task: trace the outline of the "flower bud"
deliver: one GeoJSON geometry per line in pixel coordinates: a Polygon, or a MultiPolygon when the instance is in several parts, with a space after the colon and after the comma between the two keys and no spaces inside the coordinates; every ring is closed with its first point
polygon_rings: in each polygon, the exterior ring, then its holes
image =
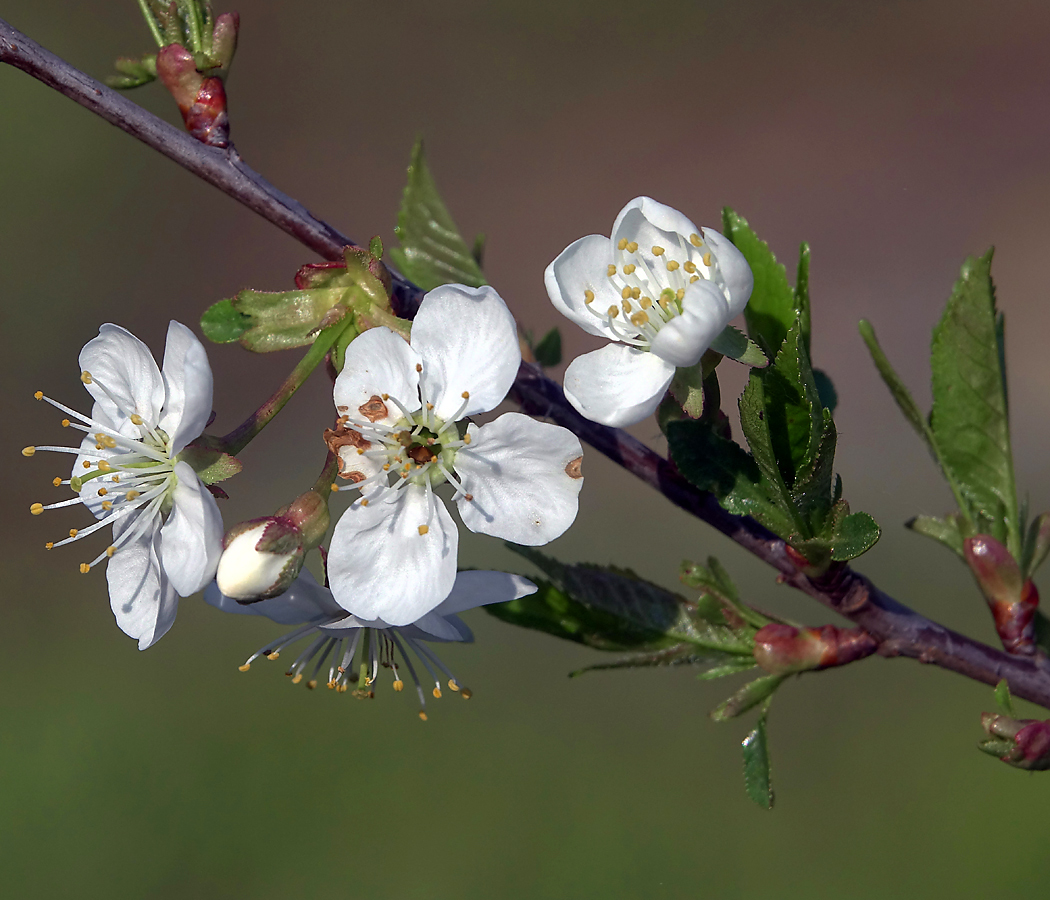
{"type": "Polygon", "coordinates": [[[991,536],[979,534],[964,540],[964,555],[992,612],[998,634],[1006,650],[1012,653],[1031,655],[1035,653],[1034,632],[1034,619],[1039,600],[1038,592],[1031,579],[1023,580],[1019,565],[1007,548],[991,536]]]}
{"type": "Polygon", "coordinates": [[[772,623],[761,628],[755,635],[754,657],[759,666],[772,674],[787,674],[842,665],[871,655],[877,648],[877,642],[865,631],[858,628],[840,628],[830,625],[801,629],[781,623],[772,623]]]}
{"type": "Polygon", "coordinates": [[[296,524],[286,517],[272,516],[243,522],[227,533],[224,539],[224,550],[220,558],[216,575],[217,585],[223,594],[236,600],[248,602],[269,599],[283,593],[292,583],[301,569],[305,555],[303,533],[296,524]]]}
{"type": "Polygon", "coordinates": [[[978,745],[980,749],[999,758],[1011,766],[1028,770],[1050,770],[1050,720],[1044,721],[1025,719],[1019,720],[1003,715],[984,713],[982,717],[982,726],[991,738],[978,745]]]}

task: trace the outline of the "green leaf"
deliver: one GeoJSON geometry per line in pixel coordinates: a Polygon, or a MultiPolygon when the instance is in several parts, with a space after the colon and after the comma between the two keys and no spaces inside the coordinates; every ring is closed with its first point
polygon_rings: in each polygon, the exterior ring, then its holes
{"type": "Polygon", "coordinates": [[[768,748],[766,718],[764,714],[759,719],[755,729],[749,733],[742,743],[744,766],[744,778],[746,794],[757,804],[766,809],[772,809],[774,804],[774,795],[771,783],[771,769],[768,748]]]}
{"type": "Polygon", "coordinates": [[[401,248],[391,248],[390,254],[403,275],[427,291],[443,284],[456,283],[477,287],[487,283],[475,258],[461,236],[439,193],[425,161],[423,143],[420,139],[413,149],[395,233],[401,243],[401,248]]]}
{"type": "Polygon", "coordinates": [[[906,527],[920,534],[934,539],[946,546],[962,558],[964,557],[964,540],[971,535],[965,523],[965,519],[960,515],[949,514],[942,518],[927,516],[917,516],[906,522],[906,527]]]}
{"type": "Polygon", "coordinates": [[[677,368],[669,388],[670,393],[685,414],[691,418],[698,419],[702,417],[704,409],[704,382],[703,363],[699,362],[693,366],[677,368]]]}
{"type": "Polygon", "coordinates": [[[203,333],[210,340],[216,343],[229,343],[238,341],[241,337],[251,326],[251,318],[241,313],[234,307],[231,299],[223,299],[209,307],[202,316],[200,322],[203,333]]]}
{"type": "Polygon", "coordinates": [[[736,657],[730,661],[706,670],[697,674],[697,680],[709,681],[731,676],[758,668],[753,658],[749,659],[745,657],[736,657]]]}
{"type": "Polygon", "coordinates": [[[204,484],[209,485],[225,480],[240,472],[243,466],[238,459],[213,444],[213,439],[206,435],[203,435],[188,445],[179,454],[176,460],[187,462],[204,484]]]}
{"type": "Polygon", "coordinates": [[[592,664],[570,672],[570,677],[577,677],[589,672],[625,669],[663,667],[683,665],[710,666],[706,671],[699,673],[698,678],[721,677],[717,675],[712,676],[713,671],[728,674],[749,670],[757,666],[752,657],[736,655],[718,651],[704,651],[698,654],[695,649],[686,644],[678,644],[666,649],[632,654],[611,662],[592,664]]]}
{"type": "Polygon", "coordinates": [[[1030,521],[1026,534],[1021,566],[1023,575],[1027,578],[1032,576],[1042,564],[1050,553],[1050,513],[1044,513],[1030,521]]]}
{"type": "Polygon", "coordinates": [[[825,409],[823,413],[824,425],[821,439],[809,467],[799,474],[791,490],[791,494],[799,513],[809,526],[811,533],[815,534],[821,531],[833,503],[834,462],[837,440],[837,433],[831,413],[825,409]]]}
{"type": "Polygon", "coordinates": [[[880,538],[881,530],[876,521],[866,512],[857,512],[846,515],[834,534],[832,558],[836,561],[847,561],[857,557],[868,551],[880,538]]]}
{"type": "Polygon", "coordinates": [[[680,579],[686,586],[702,591],[698,606],[698,614],[714,623],[722,624],[727,621],[728,610],[756,630],[774,621],[756,610],[740,602],[738,592],[728,573],[716,557],[710,555],[705,566],[686,560],[680,565],[680,579]]]}
{"type": "Polygon", "coordinates": [[[1021,557],[1021,535],[1007,411],[1005,375],[1002,369],[994,290],[990,272],[992,253],[990,249],[983,257],[966,259],[943,316],[934,330],[931,356],[933,401],[930,423],[944,468],[951,473],[971,509],[971,515],[979,531],[988,533],[1006,545],[1015,558],[1021,557]]]}
{"type": "Polygon", "coordinates": [[[767,393],[768,382],[763,373],[753,371],[738,402],[742,432],[751,450],[751,457],[761,476],[761,484],[767,488],[767,493],[785,519],[791,522],[792,531],[799,527],[793,500],[782,473],[770,428],[770,412],[771,403],[767,393]]]}
{"type": "Polygon", "coordinates": [[[239,338],[241,345],[254,352],[263,353],[309,345],[313,342],[320,330],[339,320],[332,315],[339,303],[349,304],[354,287],[345,285],[275,293],[244,290],[231,300],[233,309],[248,317],[250,324],[239,338]]]}
{"type": "Polygon", "coordinates": [[[560,332],[558,328],[554,326],[532,350],[538,364],[542,367],[550,367],[558,365],[562,359],[562,345],[560,332]]]}
{"type": "Polygon", "coordinates": [[[978,749],[987,754],[1000,759],[1011,754],[1015,748],[1015,742],[996,738],[988,738],[978,742],[978,749]]]}
{"type": "Polygon", "coordinates": [[[151,53],[139,58],[133,58],[121,57],[116,60],[114,66],[118,74],[107,76],[104,83],[117,90],[129,90],[150,83],[156,79],[156,53],[151,53]]]}
{"type": "Polygon", "coordinates": [[[1002,713],[1012,718],[1016,718],[1012,702],[1011,694],[1008,683],[1006,679],[1002,679],[997,684],[994,691],[996,702],[1002,713]]]}
{"type": "Polygon", "coordinates": [[[786,536],[795,530],[793,518],[783,508],[783,497],[762,475],[754,459],[735,443],[717,435],[707,422],[682,420],[669,422],[666,427],[671,456],[682,475],[696,487],[714,494],[725,510],[736,515],[749,515],[779,535],[786,536]]]}
{"type": "Polygon", "coordinates": [[[799,260],[796,277],[795,296],[795,306],[798,311],[801,324],[801,333],[807,354],[811,354],[811,307],[809,293],[809,283],[810,249],[807,243],[803,242],[800,247],[799,260]]]}
{"type": "Polygon", "coordinates": [[[746,258],[754,276],[754,289],[744,312],[745,319],[750,337],[773,354],[777,352],[797,316],[796,295],[788,283],[784,267],[778,262],[766,243],[760,240],[751,229],[746,220],[727,207],[723,211],[723,231],[746,258]]]}
{"type": "Polygon", "coordinates": [[[785,679],[786,675],[767,675],[756,679],[746,684],[731,697],[722,703],[711,712],[710,716],[714,721],[721,722],[738,716],[762,702],[771,696],[785,679]]]}
{"type": "Polygon", "coordinates": [[[766,367],[770,361],[759,346],[740,331],[733,326],[729,325],[713,341],[709,349],[749,366],[766,367]]]}

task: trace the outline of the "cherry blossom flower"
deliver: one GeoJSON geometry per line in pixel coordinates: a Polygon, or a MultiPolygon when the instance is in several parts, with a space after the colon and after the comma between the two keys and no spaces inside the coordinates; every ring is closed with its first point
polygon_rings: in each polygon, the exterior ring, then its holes
{"type": "Polygon", "coordinates": [[[576,518],[581,480],[581,441],[567,429],[511,412],[479,427],[465,418],[492,410],[503,400],[518,371],[520,352],[514,319],[494,289],[446,285],[426,294],[413,324],[410,343],[384,326],[370,329],[351,342],[333,391],[340,427],[325,434],[330,448],[340,456],[340,475],[362,494],[341,516],[332,535],[328,571],[336,602],[352,614],[402,627],[416,621],[447,598],[457,576],[458,530],[443,502],[433,489],[446,482],[452,486],[460,517],[468,529],[525,545],[542,545],[561,535],[576,518]]]}
{"type": "Polygon", "coordinates": [[[112,543],[90,562],[80,564],[83,573],[108,558],[107,575],[112,610],[121,629],[146,649],[162,637],[175,620],[178,599],[199,591],[213,579],[222,546],[222,519],[212,496],[188,463],[179,459],[180,452],[204,430],[212,411],[213,378],[204,348],[187,327],[172,320],[168,329],[163,368],[159,369],[147,347],[127,330],[112,324],[102,325],[98,336],[86,344],[80,354],[81,380],[95,401],[89,417],[37,392],[35,396],[67,414],[61,425],[86,433],[79,447],[48,446],[26,447],[24,456],[43,450],[76,455],[70,479],[54,478],[54,486],[69,485],[78,496],[66,501],[31,505],[32,514],[82,503],[99,521],[87,528],[70,530],[68,538],[46,544],[48,549],[72,543],[113,525],[112,543]]]}
{"type": "Polygon", "coordinates": [[[555,307],[587,332],[616,342],[575,359],[567,368],[564,379],[565,398],[586,418],[615,427],[637,423],[655,412],[678,367],[692,367],[733,318],[743,312],[753,287],[753,275],[743,255],[726,237],[710,228],[699,229],[679,211],[644,196],[628,202],[615,220],[610,238],[592,234],[570,244],[545,270],[545,286],[555,307]]]}
{"type": "Polygon", "coordinates": [[[415,621],[396,627],[380,619],[368,620],[347,613],[328,588],[320,586],[308,570],[304,570],[286,592],[271,599],[249,603],[239,602],[223,594],[215,582],[205,590],[205,601],[225,612],[264,616],[278,623],[299,626],[254,652],[239,669],[244,672],[262,655],[273,661],[289,646],[308,637],[310,641],[285,672],[295,685],[302,681],[307,668],[313,664],[305,685],[315,688],[327,661],[327,688],[344,693],[356,683],[355,696],[372,698],[380,667],[391,669],[394,690],[400,692],[404,687],[400,669],[405,668],[414,683],[420,703],[420,717],[426,720],[424,684],[410,656],[411,650],[435,686],[430,691],[435,698],[442,697],[441,672],[447,679],[448,688],[468,699],[472,694],[426,644],[437,642],[473,642],[472,631],[456,614],[483,605],[513,600],[536,592],[536,586],[522,576],[492,571],[467,571],[459,573],[449,594],[438,606],[415,621]]]}

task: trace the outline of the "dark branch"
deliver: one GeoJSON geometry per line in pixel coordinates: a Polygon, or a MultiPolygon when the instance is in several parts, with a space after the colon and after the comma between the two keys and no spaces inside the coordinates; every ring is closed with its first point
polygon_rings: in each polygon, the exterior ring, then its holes
{"type": "MultiPolygon", "coordinates": [[[[563,426],[667,497],[671,502],[709,524],[782,573],[781,579],[866,629],[878,642],[881,655],[905,656],[936,665],[992,686],[1005,677],[1015,695],[1050,708],[1050,663],[1045,658],[1012,656],[949,630],[897,602],[847,566],[839,564],[821,578],[812,579],[800,572],[787,555],[784,542],[749,518],[733,516],[721,508],[714,497],[691,486],[667,460],[625,432],[585,420],[567,402],[560,386],[532,365],[524,362],[510,396],[529,414],[546,417],[563,426]]],[[[301,204],[277,190],[244,163],[232,146],[225,151],[207,147],[56,57],[0,19],[0,61],[19,68],[137,138],[254,211],[326,259],[339,260],[350,240],[331,226],[311,215],[301,204]]],[[[394,274],[395,296],[401,315],[412,316],[422,291],[394,274]]]]}

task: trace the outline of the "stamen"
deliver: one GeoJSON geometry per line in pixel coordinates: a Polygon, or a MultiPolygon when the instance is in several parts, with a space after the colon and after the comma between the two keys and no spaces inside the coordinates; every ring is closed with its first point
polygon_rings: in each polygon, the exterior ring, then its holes
{"type": "Polygon", "coordinates": [[[607,276],[611,277],[615,275],[617,271],[615,264],[608,264],[607,269],[607,276]]]}
{"type": "Polygon", "coordinates": [[[33,457],[36,451],[36,446],[28,446],[23,448],[22,453],[23,457],[33,457]]]}
{"type": "Polygon", "coordinates": [[[588,289],[584,293],[585,303],[589,304],[593,302],[595,298],[595,295],[593,291],[588,289]]]}
{"type": "Polygon", "coordinates": [[[638,245],[636,241],[631,241],[626,244],[626,250],[630,253],[636,253],[638,249],[638,245]]]}
{"type": "Polygon", "coordinates": [[[665,252],[665,248],[658,246],[652,246],[652,252],[654,256],[662,256],[665,252]]]}
{"type": "Polygon", "coordinates": [[[694,233],[689,236],[689,240],[691,244],[695,247],[701,247],[703,244],[701,237],[697,234],[694,233]]]}
{"type": "Polygon", "coordinates": [[[629,245],[627,239],[622,237],[618,242],[617,246],[620,251],[627,249],[629,245]]]}
{"type": "Polygon", "coordinates": [[[636,264],[627,264],[623,266],[623,273],[626,275],[630,275],[634,273],[636,269],[636,264]]]}

